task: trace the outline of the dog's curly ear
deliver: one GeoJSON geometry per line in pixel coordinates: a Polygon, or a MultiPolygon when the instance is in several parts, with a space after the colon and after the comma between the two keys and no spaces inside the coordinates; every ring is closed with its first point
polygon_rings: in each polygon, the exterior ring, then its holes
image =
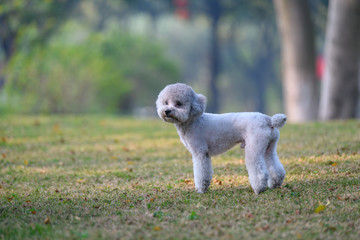
{"type": "Polygon", "coordinates": [[[192,102],[190,114],[191,117],[194,118],[198,117],[205,111],[206,105],[207,100],[205,96],[201,94],[196,94],[194,101],[192,102]]]}

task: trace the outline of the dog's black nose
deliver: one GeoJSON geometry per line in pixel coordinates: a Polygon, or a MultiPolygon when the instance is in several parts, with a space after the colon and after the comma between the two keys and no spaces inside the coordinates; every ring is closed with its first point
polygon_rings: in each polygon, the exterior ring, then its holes
{"type": "Polygon", "coordinates": [[[171,113],[171,110],[165,110],[166,117],[167,116],[171,113]]]}

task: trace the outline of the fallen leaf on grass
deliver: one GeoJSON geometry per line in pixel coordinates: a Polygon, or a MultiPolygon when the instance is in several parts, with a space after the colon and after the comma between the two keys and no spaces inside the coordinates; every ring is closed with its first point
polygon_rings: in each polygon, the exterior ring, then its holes
{"type": "Polygon", "coordinates": [[[6,158],[7,154],[6,156],[6,153],[2,153],[2,157],[5,158],[6,158]]]}
{"type": "Polygon", "coordinates": [[[57,123],[53,125],[53,130],[52,128],[53,132],[53,133],[60,134],[62,133],[60,129],[60,127],[59,123],[57,123]]]}
{"type": "Polygon", "coordinates": [[[50,224],[50,220],[48,216],[44,221],[45,224],[50,224]]]}
{"type": "Polygon", "coordinates": [[[40,121],[37,119],[33,122],[33,125],[37,127],[41,125],[40,121]]]}
{"type": "Polygon", "coordinates": [[[333,231],[331,232],[336,231],[337,228],[334,226],[328,226],[327,228],[326,226],[326,231],[333,231]]]}
{"type": "Polygon", "coordinates": [[[262,227],[257,227],[256,230],[259,231],[266,231],[270,229],[270,226],[268,225],[266,225],[262,227]]]}
{"type": "Polygon", "coordinates": [[[319,203],[317,207],[314,211],[315,213],[319,213],[325,210],[325,205],[321,204],[323,203],[319,201],[319,203]]]}
{"type": "Polygon", "coordinates": [[[77,183],[82,183],[86,182],[86,179],[80,179],[82,178],[76,180],[77,183]]]}
{"type": "Polygon", "coordinates": [[[162,228],[158,226],[156,226],[152,229],[155,231],[159,231],[163,229],[162,228]]]}
{"type": "Polygon", "coordinates": [[[222,185],[222,181],[218,180],[219,179],[214,179],[214,181],[213,181],[215,184],[222,185]]]}
{"type": "Polygon", "coordinates": [[[28,166],[28,160],[24,160],[24,165],[27,166],[28,166]]]}
{"type": "Polygon", "coordinates": [[[193,181],[190,179],[185,179],[184,182],[186,184],[193,184],[193,181]]]}

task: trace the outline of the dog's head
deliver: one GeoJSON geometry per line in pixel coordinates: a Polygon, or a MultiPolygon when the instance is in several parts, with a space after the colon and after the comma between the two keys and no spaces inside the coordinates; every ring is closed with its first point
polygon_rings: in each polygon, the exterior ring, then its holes
{"type": "Polygon", "coordinates": [[[167,122],[178,124],[185,123],[190,120],[198,117],[205,111],[206,103],[206,97],[200,94],[196,94],[191,87],[185,84],[177,83],[166,86],[159,94],[156,102],[157,112],[160,118],[167,122]]]}

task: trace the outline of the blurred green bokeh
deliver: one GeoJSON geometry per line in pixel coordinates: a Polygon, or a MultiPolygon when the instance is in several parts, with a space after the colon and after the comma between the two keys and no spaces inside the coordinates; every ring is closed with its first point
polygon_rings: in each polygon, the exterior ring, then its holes
{"type": "MultiPolygon", "coordinates": [[[[273,2],[268,0],[222,1],[159,0],[155,1],[138,0],[14,0],[12,1],[0,1],[0,114],[11,113],[119,113],[128,114],[145,107],[154,107],[157,94],[165,85],[176,82],[184,82],[191,85],[196,91],[208,96],[208,111],[212,101],[211,80],[218,91],[218,112],[243,111],[258,111],[270,114],[283,111],[282,84],[280,77],[280,45],[273,2]],[[211,34],[212,24],[218,13],[220,15],[215,36],[211,34]],[[211,41],[216,35],[218,47],[212,46],[211,41]],[[218,51],[217,58],[212,57],[214,48],[218,51]],[[219,69],[215,74],[212,69],[219,69]]],[[[321,56],[328,0],[310,0],[316,31],[317,50],[321,56]]]]}
{"type": "Polygon", "coordinates": [[[171,79],[175,82],[178,78],[178,70],[174,64],[164,56],[161,46],[144,38],[112,30],[101,33],[81,31],[81,27],[72,21],[64,26],[60,32],[44,45],[36,47],[27,51],[18,51],[12,58],[6,69],[7,79],[5,90],[1,92],[3,98],[1,111],[15,111],[25,113],[74,113],[115,112],[128,113],[135,107],[143,106],[149,98],[155,98],[153,88],[159,89],[171,79]],[[136,95],[139,91],[142,95],[136,95]]]}

